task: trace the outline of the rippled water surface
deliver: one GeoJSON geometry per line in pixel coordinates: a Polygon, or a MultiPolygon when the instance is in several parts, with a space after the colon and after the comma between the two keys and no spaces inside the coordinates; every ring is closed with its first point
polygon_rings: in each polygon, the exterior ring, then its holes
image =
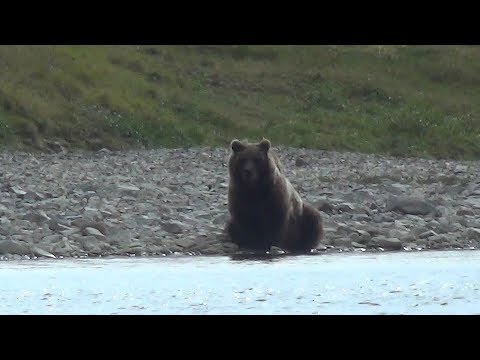
{"type": "Polygon", "coordinates": [[[141,258],[16,261],[0,261],[0,314],[480,314],[480,251],[446,251],[441,252],[389,253],[374,254],[356,253],[238,260],[225,257],[141,258]]]}

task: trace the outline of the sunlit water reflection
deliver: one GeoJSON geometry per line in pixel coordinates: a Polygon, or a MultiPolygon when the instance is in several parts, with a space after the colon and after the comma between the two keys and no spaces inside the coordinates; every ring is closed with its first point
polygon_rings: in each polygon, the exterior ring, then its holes
{"type": "Polygon", "coordinates": [[[444,251],[439,252],[393,253],[371,254],[360,253],[236,260],[226,257],[136,258],[17,261],[0,261],[0,314],[475,314],[480,313],[480,251],[444,251]]]}

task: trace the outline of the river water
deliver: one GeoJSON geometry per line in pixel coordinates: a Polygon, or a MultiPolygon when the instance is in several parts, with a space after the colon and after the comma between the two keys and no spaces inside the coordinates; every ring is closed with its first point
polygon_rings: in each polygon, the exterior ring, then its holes
{"type": "Polygon", "coordinates": [[[227,257],[181,257],[42,260],[0,261],[0,314],[480,314],[480,251],[457,251],[325,254],[314,256],[289,256],[254,259],[234,259],[227,257]]]}

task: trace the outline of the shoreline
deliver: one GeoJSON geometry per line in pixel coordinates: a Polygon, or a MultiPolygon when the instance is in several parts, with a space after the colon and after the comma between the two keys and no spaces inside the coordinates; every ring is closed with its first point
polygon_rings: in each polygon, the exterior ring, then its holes
{"type": "MultiPolygon", "coordinates": [[[[222,147],[183,149],[132,150],[123,152],[108,151],[37,154],[14,152],[0,152],[0,260],[5,258],[18,259],[23,257],[52,258],[99,257],[141,255],[176,256],[180,253],[185,255],[228,256],[237,252],[236,246],[222,241],[223,227],[228,216],[227,205],[228,172],[226,166],[230,150],[222,147]]],[[[480,161],[462,161],[409,158],[280,147],[274,146],[288,177],[303,199],[319,209],[324,221],[325,235],[318,253],[349,252],[406,251],[480,249],[480,161]]]]}
{"type": "Polygon", "coordinates": [[[418,249],[388,250],[374,249],[362,251],[359,249],[352,248],[344,249],[335,248],[324,251],[313,251],[309,253],[290,254],[286,253],[268,253],[264,254],[243,252],[216,254],[202,254],[182,253],[141,255],[129,254],[121,254],[101,255],[91,256],[87,255],[73,256],[60,256],[53,258],[42,256],[9,255],[11,256],[0,255],[0,262],[19,261],[23,262],[26,261],[54,261],[75,260],[122,260],[135,258],[136,259],[181,259],[229,257],[232,260],[254,260],[263,261],[274,260],[284,258],[319,256],[337,255],[341,254],[348,255],[386,254],[415,253],[431,253],[453,252],[480,251],[480,248],[451,248],[429,249],[418,249]]]}

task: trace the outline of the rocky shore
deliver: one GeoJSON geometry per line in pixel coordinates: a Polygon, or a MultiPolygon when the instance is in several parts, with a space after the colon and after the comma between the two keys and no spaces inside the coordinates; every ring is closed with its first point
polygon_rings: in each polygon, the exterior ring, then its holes
{"type": "MultiPolygon", "coordinates": [[[[225,255],[238,253],[237,246],[223,240],[223,228],[227,218],[228,149],[167,149],[115,152],[104,149],[94,153],[66,152],[39,155],[35,154],[3,152],[0,157],[0,260],[13,259],[113,256],[225,255]]],[[[401,251],[435,249],[475,249],[480,247],[480,162],[437,161],[422,159],[404,159],[361,154],[331,152],[286,148],[275,148],[290,180],[304,199],[318,207],[324,219],[325,238],[315,253],[338,251],[401,251]]],[[[282,249],[272,249],[278,254],[282,249]]]]}

